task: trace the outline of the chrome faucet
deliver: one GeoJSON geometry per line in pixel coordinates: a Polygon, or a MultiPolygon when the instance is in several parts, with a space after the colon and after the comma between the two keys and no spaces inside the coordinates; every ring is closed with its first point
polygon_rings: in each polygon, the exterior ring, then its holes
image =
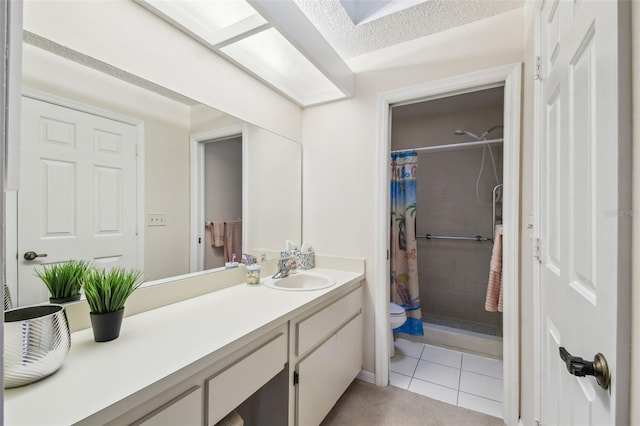
{"type": "Polygon", "coordinates": [[[287,277],[295,265],[295,257],[287,257],[279,259],[278,264],[278,272],[271,277],[274,279],[284,278],[287,277]]]}

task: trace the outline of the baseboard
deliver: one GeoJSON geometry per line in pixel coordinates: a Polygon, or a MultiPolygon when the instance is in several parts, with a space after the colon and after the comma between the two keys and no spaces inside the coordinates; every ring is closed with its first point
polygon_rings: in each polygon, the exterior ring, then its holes
{"type": "Polygon", "coordinates": [[[363,381],[373,384],[377,383],[376,382],[375,373],[364,370],[361,370],[357,377],[356,378],[363,381]]]}

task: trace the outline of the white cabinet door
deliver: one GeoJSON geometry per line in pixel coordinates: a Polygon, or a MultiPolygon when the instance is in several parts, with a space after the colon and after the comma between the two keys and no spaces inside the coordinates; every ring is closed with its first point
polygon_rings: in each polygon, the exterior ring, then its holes
{"type": "Polygon", "coordinates": [[[362,314],[360,313],[300,362],[296,369],[299,379],[296,390],[297,402],[297,426],[318,426],[349,385],[361,370],[362,348],[362,314]]]}

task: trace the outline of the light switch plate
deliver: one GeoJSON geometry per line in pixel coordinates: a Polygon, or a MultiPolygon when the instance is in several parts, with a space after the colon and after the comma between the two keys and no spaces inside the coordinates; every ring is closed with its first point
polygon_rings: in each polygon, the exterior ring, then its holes
{"type": "Polygon", "coordinates": [[[147,217],[147,226],[151,227],[152,226],[166,226],[166,215],[163,213],[156,213],[154,214],[148,214],[147,217]]]}

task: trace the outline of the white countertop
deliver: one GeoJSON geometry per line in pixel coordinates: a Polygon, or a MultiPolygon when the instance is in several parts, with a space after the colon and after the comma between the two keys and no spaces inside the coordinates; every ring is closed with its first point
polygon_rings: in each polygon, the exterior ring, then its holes
{"type": "Polygon", "coordinates": [[[253,333],[263,328],[272,328],[285,323],[313,305],[331,297],[332,293],[363,278],[362,273],[316,268],[311,271],[335,277],[338,284],[327,289],[312,291],[282,291],[262,286],[249,286],[241,284],[125,318],[119,338],[111,342],[95,343],[91,328],[71,333],[71,349],[62,368],[51,376],[40,381],[23,387],[4,390],[4,416],[6,425],[70,425],[83,420],[134,394],[205,357],[218,353],[221,357],[253,333]]]}

